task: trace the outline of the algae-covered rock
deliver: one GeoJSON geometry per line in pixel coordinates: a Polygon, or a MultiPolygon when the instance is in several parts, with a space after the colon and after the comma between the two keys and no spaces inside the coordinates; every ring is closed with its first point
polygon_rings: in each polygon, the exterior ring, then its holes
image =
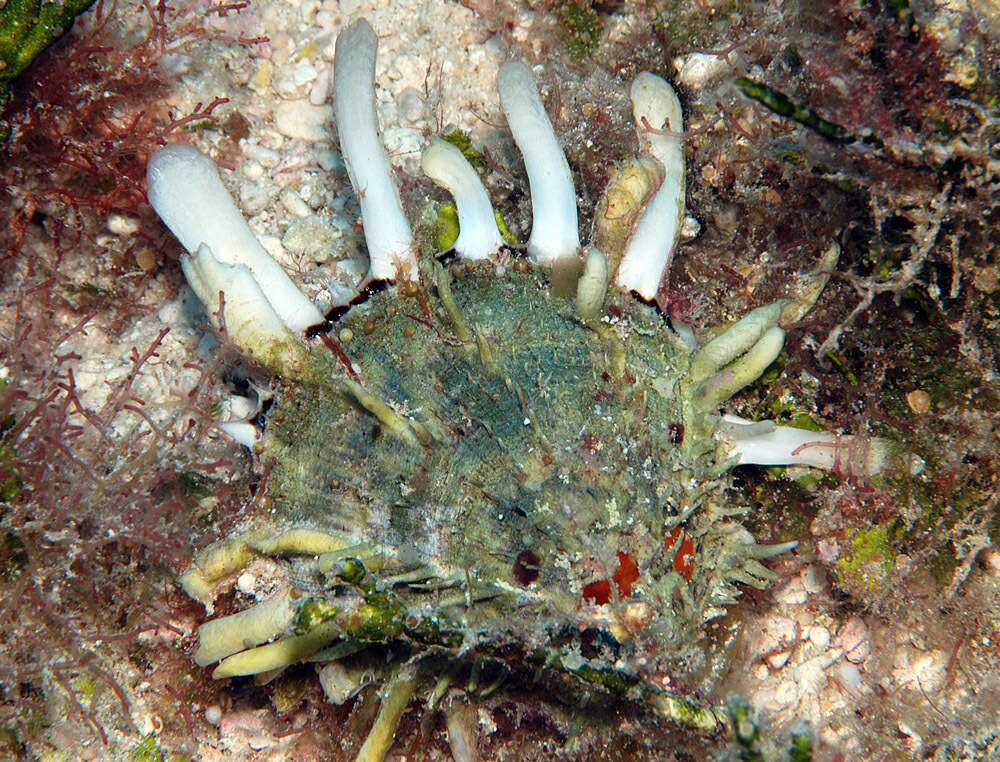
{"type": "MultiPolygon", "coordinates": [[[[37,0],[9,0],[0,9],[0,109],[6,106],[11,97],[12,83],[44,50],[68,30],[77,16],[93,4],[94,0],[55,0],[51,2],[41,2],[37,0]]],[[[6,139],[10,127],[0,122],[0,138],[6,139]]]]}

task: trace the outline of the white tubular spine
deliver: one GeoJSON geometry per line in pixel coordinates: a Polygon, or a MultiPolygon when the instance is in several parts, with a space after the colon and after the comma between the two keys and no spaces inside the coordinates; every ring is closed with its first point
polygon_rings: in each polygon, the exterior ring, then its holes
{"type": "Polygon", "coordinates": [[[450,192],[455,200],[459,221],[459,235],[453,247],[461,257],[469,259],[484,259],[493,256],[504,243],[497,226],[495,214],[487,193],[477,173],[457,146],[435,136],[430,141],[422,156],[422,169],[433,181],[450,192]]]}
{"type": "Polygon", "coordinates": [[[580,247],[577,223],[576,197],[568,162],[556,139],[552,125],[545,111],[531,71],[526,65],[518,61],[512,61],[501,67],[498,78],[500,100],[515,141],[523,156],[529,180],[532,205],[533,224],[527,250],[533,261],[547,263],[566,256],[576,256],[580,247]]]}
{"type": "MultiPolygon", "coordinates": [[[[283,324],[298,337],[309,327],[323,322],[323,315],[298,289],[283,270],[260,245],[223,185],[216,165],[191,145],[176,143],[158,150],[150,158],[147,166],[148,198],[150,204],[186,250],[194,256],[203,244],[210,249],[212,257],[219,263],[246,268],[283,324]]],[[[228,300],[237,299],[229,287],[222,288],[228,300]]]]}
{"type": "Polygon", "coordinates": [[[662,164],[665,171],[664,181],[648,203],[626,244],[616,279],[617,285],[623,289],[634,291],[647,300],[654,298],[664,274],[668,271],[684,215],[685,201],[685,171],[682,138],[655,132],[665,130],[678,135],[683,131],[681,107],[675,92],[664,79],[644,71],[633,82],[631,92],[633,111],[641,146],[662,164]]]}
{"type": "MultiPolygon", "coordinates": [[[[863,476],[881,473],[889,466],[889,442],[880,438],[870,438],[811,431],[776,424],[772,421],[753,422],[736,416],[724,415],[714,433],[728,457],[737,457],[739,464],[772,465],[805,465],[846,474],[859,474],[863,476]]],[[[920,473],[918,468],[912,473],[920,473]]]]}
{"type": "Polygon", "coordinates": [[[399,277],[416,277],[415,248],[409,224],[403,212],[398,190],[392,178],[392,170],[378,132],[374,93],[374,83],[377,36],[367,20],[360,19],[340,32],[336,44],[334,77],[335,81],[334,106],[341,149],[360,206],[370,261],[370,277],[377,280],[395,279],[399,277]]]}

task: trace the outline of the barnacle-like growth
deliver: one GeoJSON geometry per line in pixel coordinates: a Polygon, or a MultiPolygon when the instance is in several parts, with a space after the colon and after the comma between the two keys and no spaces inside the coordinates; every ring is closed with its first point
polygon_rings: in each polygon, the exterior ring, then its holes
{"type": "MultiPolygon", "coordinates": [[[[217,665],[215,677],[272,673],[300,659],[337,664],[324,683],[339,702],[351,691],[335,685],[372,660],[390,666],[380,714],[359,758],[380,759],[409,700],[431,674],[457,674],[463,663],[493,664],[504,674],[539,673],[556,695],[573,695],[572,688],[636,700],[694,728],[715,728],[719,714],[663,689],[651,676],[690,660],[704,623],[738,598],[738,583],[763,588],[775,575],[761,562],[796,545],[759,545],[738,523],[740,511],[723,500],[726,470],[737,462],[806,463],[836,468],[837,458],[813,457],[829,437],[720,417],[718,409],[734,392],[754,381],[782,349],[785,325],[810,309],[837,260],[838,246],[829,247],[815,273],[785,299],[756,310],[694,350],[649,306],[627,292],[653,296],[668,265],[684,198],[679,109],[669,85],[651,74],[640,75],[633,89],[637,120],[650,152],[610,190],[633,183],[638,201],[618,218],[623,255],[588,247],[574,303],[558,298],[547,288],[545,265],[579,252],[571,176],[527,67],[515,61],[500,70],[500,98],[526,160],[535,216],[528,252],[535,265],[495,268],[489,260],[500,244],[488,199],[474,171],[437,140],[424,156],[425,171],[457,196],[462,229],[458,252],[486,263],[449,269],[412,253],[408,230],[400,230],[398,200],[370,114],[375,33],[362,21],[343,31],[337,47],[338,130],[362,209],[375,277],[406,280],[351,307],[336,325],[354,337],[339,358],[304,338],[318,313],[286,307],[305,298],[272,296],[287,288],[288,277],[258,262],[259,249],[247,240],[232,252],[209,228],[219,223],[245,239],[242,219],[226,203],[173,204],[165,197],[183,186],[166,183],[168,159],[179,156],[200,167],[188,148],[168,147],[150,161],[151,201],[190,251],[184,272],[208,309],[222,314],[233,338],[284,379],[255,451],[270,464],[266,496],[267,520],[202,552],[182,578],[187,592],[210,605],[214,585],[257,555],[287,557],[292,571],[266,602],[201,626],[197,662],[217,665]],[[358,127],[343,103],[365,103],[358,127]],[[379,178],[363,174],[370,159],[379,178]],[[396,232],[381,240],[381,224],[396,232]]],[[[864,468],[876,471],[884,461],[870,456],[864,468]]],[[[623,205],[619,197],[602,204],[605,211],[623,205]]]]}

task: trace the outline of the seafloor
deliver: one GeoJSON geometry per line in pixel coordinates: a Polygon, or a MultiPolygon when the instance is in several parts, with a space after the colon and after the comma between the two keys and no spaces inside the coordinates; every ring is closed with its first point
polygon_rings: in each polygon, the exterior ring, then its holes
{"type": "MultiPolygon", "coordinates": [[[[351,20],[365,15],[381,37],[376,77],[379,119],[411,215],[424,239],[433,238],[440,194],[420,175],[418,155],[429,134],[468,135],[495,203],[520,241],[531,227],[525,176],[500,111],[494,82],[499,65],[513,55],[540,66],[543,97],[574,171],[584,240],[590,237],[593,208],[616,163],[636,151],[626,87],[639,70],[654,70],[676,83],[685,109],[688,223],[657,306],[696,333],[780,296],[833,239],[843,247],[839,268],[813,311],[790,331],[781,359],[727,408],[736,414],[893,439],[926,461],[920,476],[834,475],[806,469],[741,467],[728,499],[751,510],[747,524],[759,541],[798,539],[797,551],[770,564],[781,580],[763,592],[749,590],[709,635],[725,645],[728,669],[698,701],[720,707],[740,695],[761,729],[754,749],[738,745],[731,728],[703,737],[626,704],[602,719],[538,698],[523,684],[461,695],[480,759],[784,759],[790,731],[809,730],[815,760],[1000,759],[1000,557],[998,553],[1000,284],[995,201],[1000,168],[1000,11],[994,1],[744,2],[720,0],[596,2],[255,0],[234,5],[98,3],[18,80],[4,118],[12,130],[4,150],[0,287],[0,758],[57,760],[296,760],[353,758],[379,704],[375,685],[340,707],[327,702],[317,681],[301,670],[264,687],[247,680],[213,682],[190,658],[205,610],[183,595],[176,580],[195,552],[259,512],[259,466],[212,424],[228,416],[232,387],[269,381],[206,335],[204,314],[179,272],[179,247],[143,201],[145,157],[163,142],[186,140],[211,153],[265,248],[323,305],[335,304],[368,267],[355,203],[337,147],[330,96],[335,35],[351,20]]],[[[391,759],[447,759],[452,752],[442,714],[415,700],[400,727],[391,759]]],[[[250,567],[223,594],[230,607],[262,595],[266,568],[250,567]]]]}

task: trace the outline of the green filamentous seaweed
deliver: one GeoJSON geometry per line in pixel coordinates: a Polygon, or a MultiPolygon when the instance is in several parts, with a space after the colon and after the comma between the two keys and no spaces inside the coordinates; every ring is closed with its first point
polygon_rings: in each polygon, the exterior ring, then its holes
{"type": "Polygon", "coordinates": [[[744,95],[760,103],[778,115],[789,118],[817,132],[828,139],[840,143],[852,142],[858,138],[841,126],[824,119],[809,107],[796,103],[783,93],[768,86],[745,77],[738,77],[734,83],[744,95]]]}

